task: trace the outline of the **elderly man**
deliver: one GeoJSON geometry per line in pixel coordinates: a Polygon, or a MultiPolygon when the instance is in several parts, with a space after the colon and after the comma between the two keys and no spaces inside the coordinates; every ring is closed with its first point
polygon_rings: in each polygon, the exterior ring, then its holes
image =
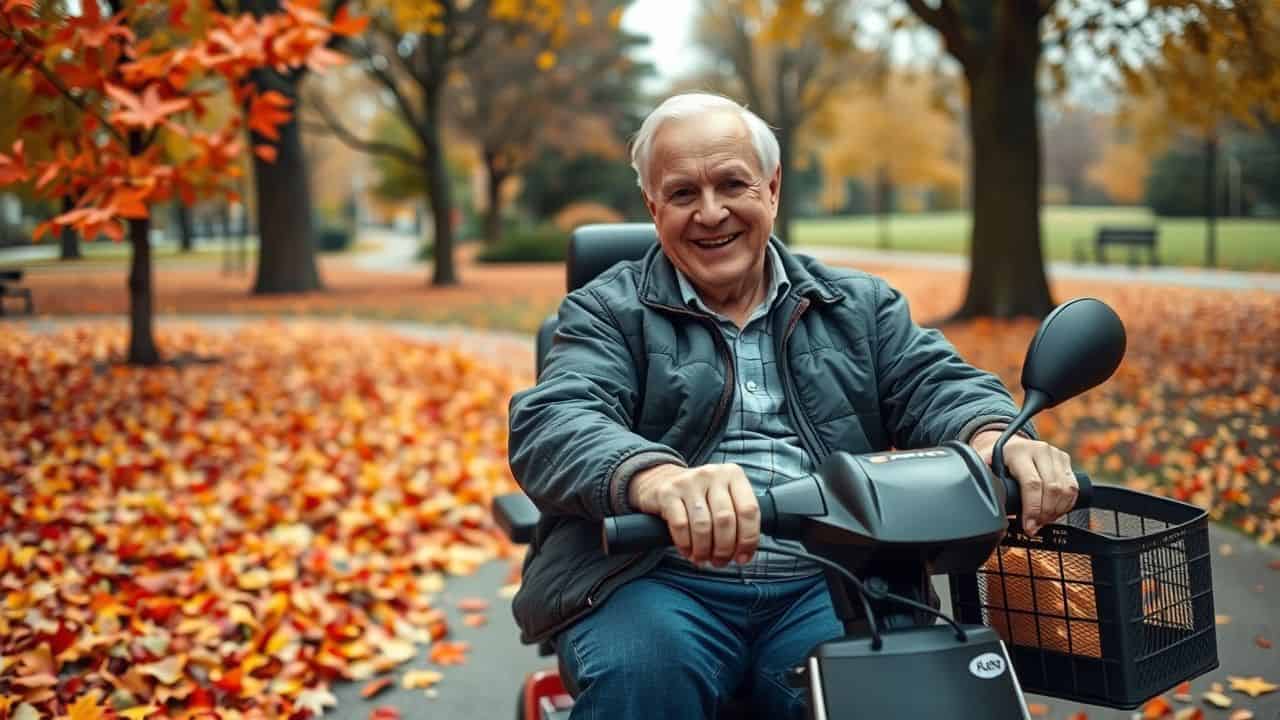
{"type": "MultiPolygon", "coordinates": [[[[777,141],[763,120],[732,101],[709,94],[670,97],[647,117],[633,142],[632,161],[661,242],[640,261],[619,264],[565,299],[559,311],[560,328],[537,386],[514,396],[510,409],[510,461],[515,477],[544,514],[513,607],[526,643],[554,639],[566,683],[576,696],[573,718],[709,718],[726,698],[743,691],[763,718],[802,718],[806,712],[803,692],[789,686],[785,676],[818,643],[842,635],[819,567],[760,548],[759,510],[754,492],[814,472],[828,454],[932,446],[954,438],[971,443],[985,458],[1016,407],[998,379],[966,364],[940,334],[914,325],[904,297],[877,277],[795,255],[771,236],[783,182],[777,141]],[[635,512],[658,514],[668,523],[675,549],[607,558],[600,549],[599,522],[607,516],[635,512]]],[[[1072,508],[1077,490],[1067,454],[1027,435],[1006,445],[1006,466],[1023,487],[1025,526],[1030,533],[1072,508]]]]}

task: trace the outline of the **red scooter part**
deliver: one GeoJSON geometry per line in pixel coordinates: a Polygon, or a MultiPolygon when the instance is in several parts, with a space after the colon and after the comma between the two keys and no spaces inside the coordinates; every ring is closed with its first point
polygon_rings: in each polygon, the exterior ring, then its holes
{"type": "Polygon", "coordinates": [[[530,673],[524,684],[522,707],[524,720],[541,720],[552,712],[569,710],[573,703],[572,698],[567,692],[557,671],[553,670],[543,670],[530,673]]]}

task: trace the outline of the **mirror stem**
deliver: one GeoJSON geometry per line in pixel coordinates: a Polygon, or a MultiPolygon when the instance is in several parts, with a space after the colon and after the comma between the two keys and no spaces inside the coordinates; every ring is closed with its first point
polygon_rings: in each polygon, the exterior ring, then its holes
{"type": "Polygon", "coordinates": [[[1050,399],[1046,394],[1030,387],[1025,394],[1025,402],[1018,414],[1005,429],[993,448],[992,468],[996,477],[1001,479],[1005,478],[1005,466],[1003,458],[1003,450],[1007,440],[1023,428],[1032,416],[1049,405],[1050,399]]]}

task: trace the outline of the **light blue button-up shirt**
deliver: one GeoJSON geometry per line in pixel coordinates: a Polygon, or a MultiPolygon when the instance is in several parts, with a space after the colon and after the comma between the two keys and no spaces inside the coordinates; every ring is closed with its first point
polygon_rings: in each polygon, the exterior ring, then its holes
{"type": "MultiPolygon", "coordinates": [[[[732,320],[708,308],[687,278],[677,270],[676,275],[684,301],[688,306],[714,316],[732,351],[737,385],[725,433],[709,458],[708,463],[735,463],[742,467],[754,489],[761,490],[816,472],[815,463],[800,441],[786,410],[784,389],[775,352],[770,315],[791,287],[780,257],[771,246],[767,246],[766,265],[769,271],[769,282],[764,300],[754,309],[741,330],[732,320]]],[[[807,561],[760,550],[745,566],[732,562],[723,568],[693,566],[673,549],[667,562],[679,569],[720,577],[742,579],[792,579],[820,572],[820,565],[807,561]]],[[[773,540],[778,544],[797,549],[804,549],[798,542],[773,540]]]]}

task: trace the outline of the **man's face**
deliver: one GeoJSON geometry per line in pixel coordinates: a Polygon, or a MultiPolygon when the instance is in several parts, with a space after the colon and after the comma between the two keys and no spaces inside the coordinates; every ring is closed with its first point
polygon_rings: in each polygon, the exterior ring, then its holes
{"type": "Polygon", "coordinates": [[[700,292],[717,298],[732,297],[745,290],[749,292],[763,279],[765,250],[777,212],[782,169],[765,178],[745,123],[733,113],[726,112],[664,122],[654,139],[649,171],[649,187],[644,195],[666,255],[700,292]]]}

